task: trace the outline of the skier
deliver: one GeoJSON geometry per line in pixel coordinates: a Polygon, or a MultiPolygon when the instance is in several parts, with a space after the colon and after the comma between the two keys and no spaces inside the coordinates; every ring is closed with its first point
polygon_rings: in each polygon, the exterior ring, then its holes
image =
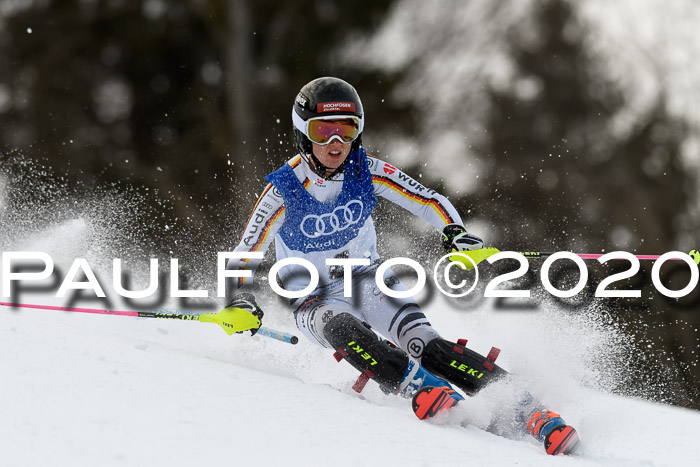
{"type": "MultiPolygon", "coordinates": [[[[481,238],[467,232],[459,215],[447,198],[422,185],[395,167],[366,153],[361,143],[365,120],[362,103],[355,89],[342,79],[324,77],[312,81],[302,87],[293,104],[292,119],[298,154],[265,178],[268,182],[255,206],[235,252],[265,252],[274,238],[277,261],[295,256],[310,261],[319,272],[319,286],[309,295],[291,301],[298,329],[310,340],[334,351],[337,361],[344,359],[362,373],[356,388],[360,390],[368,378],[374,379],[385,391],[413,398],[414,409],[419,418],[428,418],[464,399],[450,384],[471,395],[508,373],[490,360],[462,345],[444,340],[431,325],[419,306],[411,298],[399,299],[387,296],[375,285],[375,273],[381,262],[377,249],[372,212],[379,197],[389,200],[433,225],[442,235],[442,243],[447,252],[471,251],[484,247],[481,238]],[[353,297],[344,296],[344,267],[325,264],[330,259],[355,259],[352,269],[353,297]]],[[[568,452],[576,444],[577,434],[556,414],[545,409],[526,392],[519,418],[531,435],[544,443],[549,454],[568,452]]],[[[227,307],[243,308],[261,319],[263,314],[252,293],[252,279],[240,278],[227,281],[227,307]]],[[[287,291],[300,291],[309,284],[309,271],[301,266],[286,266],[278,272],[279,281],[287,291]]],[[[255,271],[261,259],[230,259],[227,269],[255,271]]],[[[394,291],[406,291],[403,285],[389,268],[384,278],[385,285],[394,291]]]]}

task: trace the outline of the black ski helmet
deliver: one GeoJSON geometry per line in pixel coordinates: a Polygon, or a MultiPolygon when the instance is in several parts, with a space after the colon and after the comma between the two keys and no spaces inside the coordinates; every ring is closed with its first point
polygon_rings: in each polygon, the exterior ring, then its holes
{"type": "MultiPolygon", "coordinates": [[[[296,146],[303,158],[310,154],[313,158],[312,149],[312,144],[300,127],[308,120],[315,117],[330,116],[352,116],[357,117],[361,120],[360,129],[364,127],[364,113],[360,98],[354,87],[342,79],[331,77],[323,77],[314,80],[304,85],[296,96],[292,112],[292,116],[296,146]]],[[[361,146],[362,130],[353,143],[351,152],[356,151],[361,146]]]]}

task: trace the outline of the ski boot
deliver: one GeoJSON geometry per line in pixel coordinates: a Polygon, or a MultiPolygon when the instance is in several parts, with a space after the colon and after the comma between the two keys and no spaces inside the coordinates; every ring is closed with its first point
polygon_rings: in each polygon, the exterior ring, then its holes
{"type": "Polygon", "coordinates": [[[438,387],[425,386],[418,390],[413,397],[412,404],[413,411],[419,419],[423,420],[435,417],[436,415],[447,412],[449,410],[464,398],[448,384],[447,385],[438,387]]]}
{"type": "Polygon", "coordinates": [[[454,393],[454,397],[458,400],[463,399],[462,396],[455,392],[449,382],[435,375],[427,370],[415,360],[410,359],[406,370],[398,388],[398,394],[406,398],[411,398],[423,388],[436,388],[434,387],[446,388],[454,393]]]}
{"type": "Polygon", "coordinates": [[[527,424],[528,432],[538,441],[543,442],[546,451],[548,455],[569,454],[573,452],[579,440],[577,432],[573,427],[566,425],[563,419],[557,414],[548,410],[535,410],[530,416],[527,424]]]}

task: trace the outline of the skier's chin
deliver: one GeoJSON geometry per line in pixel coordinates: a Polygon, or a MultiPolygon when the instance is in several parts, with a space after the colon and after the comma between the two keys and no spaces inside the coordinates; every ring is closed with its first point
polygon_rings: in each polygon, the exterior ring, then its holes
{"type": "Polygon", "coordinates": [[[339,167],[344,161],[346,157],[341,154],[333,156],[334,155],[328,155],[327,158],[327,163],[325,165],[330,168],[334,169],[339,167]]]}

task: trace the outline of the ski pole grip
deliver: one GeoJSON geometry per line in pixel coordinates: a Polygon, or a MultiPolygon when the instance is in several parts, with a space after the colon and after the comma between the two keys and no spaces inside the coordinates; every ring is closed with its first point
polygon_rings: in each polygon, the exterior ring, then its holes
{"type": "Polygon", "coordinates": [[[256,334],[275,339],[294,345],[298,343],[298,337],[294,335],[264,327],[260,327],[256,334]]]}

